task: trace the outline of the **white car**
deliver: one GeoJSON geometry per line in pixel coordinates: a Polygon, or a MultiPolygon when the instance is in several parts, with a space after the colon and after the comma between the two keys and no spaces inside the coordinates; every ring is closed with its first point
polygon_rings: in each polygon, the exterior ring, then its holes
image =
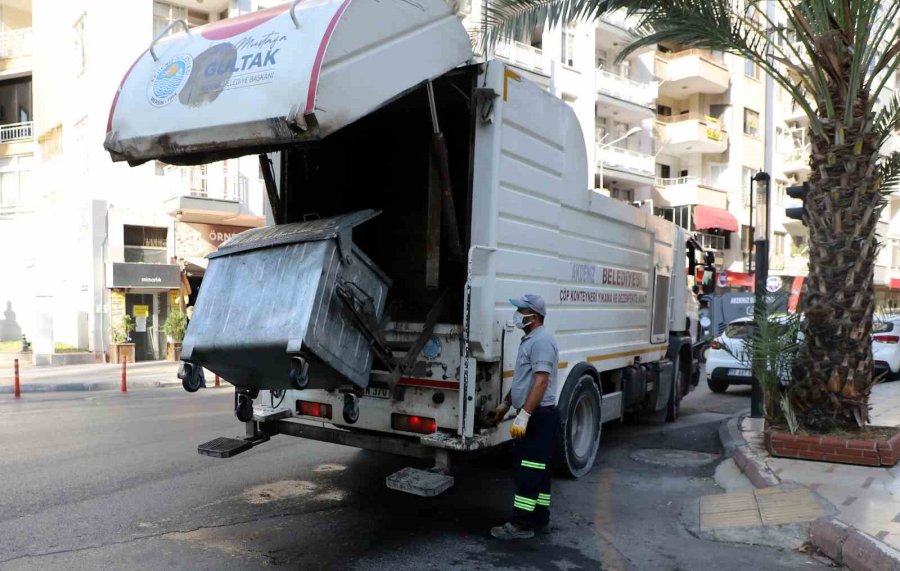
{"type": "Polygon", "coordinates": [[[900,377],[900,316],[892,316],[882,320],[877,321],[873,324],[872,335],[872,348],[874,364],[874,373],[877,377],[885,372],[888,379],[895,380],[900,377]]]}
{"type": "Polygon", "coordinates": [[[732,385],[751,385],[753,381],[753,375],[749,367],[734,355],[741,355],[745,349],[745,340],[752,336],[755,325],[751,317],[736,319],[727,325],[722,335],[712,342],[708,351],[705,368],[707,377],[707,383],[711,391],[715,393],[723,393],[732,385]]]}

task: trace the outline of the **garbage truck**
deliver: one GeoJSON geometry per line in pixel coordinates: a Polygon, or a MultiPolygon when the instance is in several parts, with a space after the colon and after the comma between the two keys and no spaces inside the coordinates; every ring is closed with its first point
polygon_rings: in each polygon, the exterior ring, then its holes
{"type": "Polygon", "coordinates": [[[183,344],[180,376],[187,391],[197,391],[204,367],[235,386],[234,408],[244,434],[199,444],[200,454],[227,459],[281,434],[432,460],[433,469],[405,469],[387,478],[390,488],[431,496],[452,486],[454,458],[507,443],[511,418],[491,427],[485,418],[510,388],[521,333],[509,325],[513,310],[508,300],[531,292],[548,300],[547,324],[559,343],[560,471],[576,477],[586,474],[595,462],[603,425],[633,412],[675,421],[680,403],[699,379],[696,350],[697,303],[689,288],[698,252],[687,231],[633,205],[611,199],[590,188],[584,134],[571,108],[500,60],[475,58],[467,32],[443,0],[297,0],[193,29],[174,21],[133,64],[114,97],[104,146],[114,160],[136,165],[153,160],[176,165],[200,164],[258,154],[272,223],[231,237],[212,254],[183,344]]]}

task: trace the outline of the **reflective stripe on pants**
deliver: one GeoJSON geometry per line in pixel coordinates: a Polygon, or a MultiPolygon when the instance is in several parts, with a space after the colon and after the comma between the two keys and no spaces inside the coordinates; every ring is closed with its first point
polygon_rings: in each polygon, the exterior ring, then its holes
{"type": "Polygon", "coordinates": [[[524,529],[531,529],[549,524],[550,511],[551,478],[550,465],[559,437],[560,419],[556,406],[537,408],[530,418],[525,436],[515,442],[515,451],[514,480],[516,490],[513,505],[512,521],[524,529]]]}

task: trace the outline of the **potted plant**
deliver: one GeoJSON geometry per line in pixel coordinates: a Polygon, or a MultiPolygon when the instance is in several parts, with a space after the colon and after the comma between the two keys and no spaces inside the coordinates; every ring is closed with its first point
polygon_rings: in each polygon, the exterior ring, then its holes
{"type": "Polygon", "coordinates": [[[175,308],[169,314],[163,326],[163,331],[167,336],[167,342],[166,359],[172,361],[179,361],[181,358],[181,351],[182,343],[187,327],[187,317],[184,311],[179,308],[175,308]]]}
{"type": "Polygon", "coordinates": [[[130,363],[135,363],[135,344],[131,342],[130,334],[135,330],[135,324],[133,318],[127,314],[121,317],[119,322],[111,327],[112,349],[112,361],[117,364],[123,363],[123,359],[130,363]]]}

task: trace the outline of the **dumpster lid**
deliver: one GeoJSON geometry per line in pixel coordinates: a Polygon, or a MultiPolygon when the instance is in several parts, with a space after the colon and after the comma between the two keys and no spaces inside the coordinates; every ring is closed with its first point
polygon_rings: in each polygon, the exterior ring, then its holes
{"type": "Polygon", "coordinates": [[[365,116],[424,81],[435,78],[472,59],[471,41],[460,21],[444,0],[298,0],[188,30],[186,24],[172,29],[176,32],[155,41],[126,74],[112,102],[104,145],[114,160],[137,164],[153,159],[176,164],[199,164],[254,153],[271,151],[300,142],[317,140],[365,116]]]}
{"type": "Polygon", "coordinates": [[[342,241],[347,240],[341,246],[343,256],[348,256],[352,247],[351,234],[353,228],[379,215],[380,211],[368,209],[333,217],[317,219],[309,221],[251,229],[235,235],[223,243],[218,250],[207,255],[209,259],[247,251],[295,243],[316,241],[337,238],[342,241]]]}

